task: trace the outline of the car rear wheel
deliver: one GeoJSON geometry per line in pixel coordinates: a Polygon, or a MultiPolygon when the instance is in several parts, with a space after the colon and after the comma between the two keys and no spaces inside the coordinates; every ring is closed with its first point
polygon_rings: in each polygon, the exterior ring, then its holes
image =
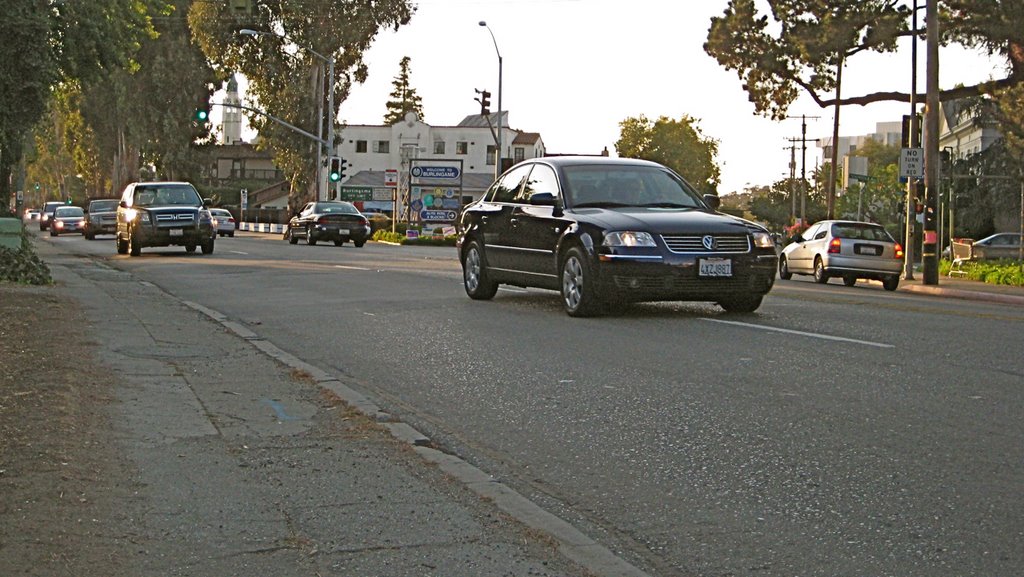
{"type": "Polygon", "coordinates": [[[820,257],[816,257],[814,263],[814,279],[816,283],[823,284],[828,283],[829,277],[824,267],[822,259],[820,257]]]}
{"type": "Polygon", "coordinates": [[[844,275],[843,280],[844,285],[848,287],[852,287],[856,285],[857,279],[856,277],[852,276],[845,276],[844,275]]]}
{"type": "Polygon", "coordinates": [[[900,281],[900,277],[895,275],[886,278],[882,280],[883,288],[887,291],[895,291],[898,287],[900,281]]]}
{"type": "Polygon", "coordinates": [[[780,259],[779,266],[779,275],[780,279],[785,280],[789,280],[792,278],[792,274],[789,269],[787,259],[784,257],[780,259]]]}
{"type": "Polygon", "coordinates": [[[598,313],[601,308],[601,300],[594,279],[591,263],[579,247],[572,247],[566,254],[561,268],[562,274],[561,293],[565,310],[570,316],[577,317],[591,316],[598,313]]]}
{"type": "Polygon", "coordinates": [[[464,275],[464,287],[467,294],[473,300],[488,300],[494,297],[498,288],[498,284],[490,279],[487,272],[485,259],[481,247],[478,242],[472,241],[463,253],[462,263],[464,275]]]}
{"type": "Polygon", "coordinates": [[[733,313],[750,313],[755,311],[761,304],[763,300],[763,295],[757,294],[749,295],[734,295],[717,302],[726,312],[733,313]]]}

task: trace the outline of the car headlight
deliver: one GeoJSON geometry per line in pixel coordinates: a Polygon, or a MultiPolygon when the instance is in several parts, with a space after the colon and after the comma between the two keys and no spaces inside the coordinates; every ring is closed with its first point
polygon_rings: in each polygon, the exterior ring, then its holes
{"type": "Polygon", "coordinates": [[[653,247],[657,246],[652,235],[646,232],[626,231],[609,232],[604,238],[602,245],[606,247],[653,247]]]}
{"type": "Polygon", "coordinates": [[[774,243],[769,233],[763,232],[754,232],[753,235],[754,246],[758,248],[774,248],[774,243]]]}

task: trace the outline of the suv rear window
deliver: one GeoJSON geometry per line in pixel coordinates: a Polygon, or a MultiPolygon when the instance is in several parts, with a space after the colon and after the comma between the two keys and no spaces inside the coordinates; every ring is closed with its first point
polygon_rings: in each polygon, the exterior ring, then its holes
{"type": "Polygon", "coordinates": [[[102,200],[100,201],[94,201],[90,202],[89,207],[90,212],[105,212],[116,211],[118,204],[118,200],[102,200]]]}

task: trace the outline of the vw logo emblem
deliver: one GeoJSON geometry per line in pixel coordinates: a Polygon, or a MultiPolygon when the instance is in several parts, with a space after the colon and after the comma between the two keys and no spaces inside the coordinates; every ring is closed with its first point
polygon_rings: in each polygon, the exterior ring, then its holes
{"type": "Polygon", "coordinates": [[[710,251],[715,250],[717,245],[716,241],[714,237],[710,235],[705,235],[702,239],[702,244],[704,248],[710,251]]]}

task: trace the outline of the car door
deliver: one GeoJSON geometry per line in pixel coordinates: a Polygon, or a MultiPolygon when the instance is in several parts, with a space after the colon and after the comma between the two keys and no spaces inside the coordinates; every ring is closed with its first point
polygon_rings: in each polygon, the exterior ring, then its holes
{"type": "Polygon", "coordinates": [[[315,202],[308,202],[292,221],[293,222],[291,233],[293,235],[299,235],[299,237],[304,237],[307,233],[311,220],[311,215],[315,206],[315,202]]]}
{"type": "Polygon", "coordinates": [[[533,164],[525,164],[512,169],[496,181],[489,192],[490,210],[480,215],[480,225],[482,230],[488,267],[505,273],[511,273],[519,270],[516,264],[520,247],[516,245],[517,239],[510,229],[513,211],[517,204],[517,197],[533,164]]]}
{"type": "Polygon", "coordinates": [[[510,219],[510,237],[518,249],[514,254],[513,267],[533,277],[532,284],[546,284],[557,283],[557,265],[555,253],[558,242],[565,227],[564,218],[561,211],[561,196],[556,172],[549,166],[539,163],[534,166],[516,199],[510,219]],[[537,202],[543,197],[543,204],[537,202]]]}
{"type": "Polygon", "coordinates": [[[795,245],[787,254],[787,262],[790,271],[805,273],[813,270],[814,248],[815,237],[824,238],[824,234],[828,230],[820,223],[812,226],[802,234],[799,240],[794,243],[795,245]]]}

